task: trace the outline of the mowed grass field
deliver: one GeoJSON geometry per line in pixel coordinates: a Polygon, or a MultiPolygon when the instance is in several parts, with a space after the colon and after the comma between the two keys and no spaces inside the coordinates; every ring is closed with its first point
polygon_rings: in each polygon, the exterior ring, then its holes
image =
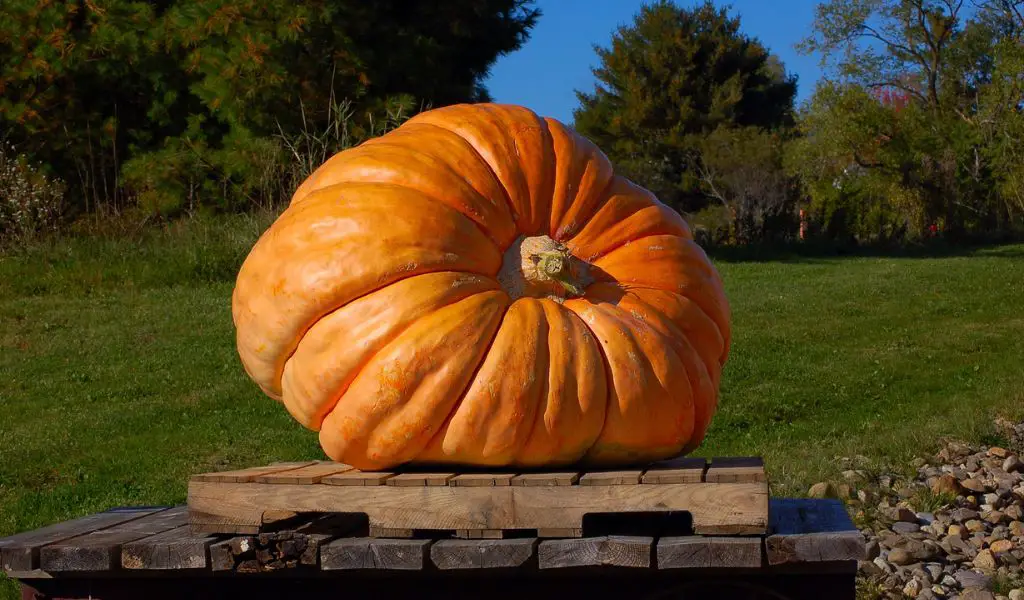
{"type": "MultiPolygon", "coordinates": [[[[190,473],[248,466],[275,461],[322,458],[315,433],[304,430],[246,378],[235,352],[229,302],[236,270],[268,219],[235,218],[190,222],[123,240],[73,239],[28,247],[0,256],[0,536],[117,506],[182,503],[190,473]]],[[[877,465],[905,465],[910,458],[933,449],[944,435],[979,441],[989,435],[992,416],[1024,417],[1024,245],[1009,245],[935,257],[783,257],[772,260],[713,258],[723,276],[733,312],[734,346],[724,374],[719,410],[699,455],[764,455],[775,495],[800,495],[813,482],[837,475],[837,456],[865,455],[877,465]]]]}

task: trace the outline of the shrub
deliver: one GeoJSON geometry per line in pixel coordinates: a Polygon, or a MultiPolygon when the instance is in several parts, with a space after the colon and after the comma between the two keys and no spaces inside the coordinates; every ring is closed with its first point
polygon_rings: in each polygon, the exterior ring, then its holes
{"type": "Polygon", "coordinates": [[[0,246],[45,232],[54,232],[59,229],[64,212],[65,185],[60,179],[48,177],[33,166],[9,144],[1,144],[0,149],[0,246]]]}

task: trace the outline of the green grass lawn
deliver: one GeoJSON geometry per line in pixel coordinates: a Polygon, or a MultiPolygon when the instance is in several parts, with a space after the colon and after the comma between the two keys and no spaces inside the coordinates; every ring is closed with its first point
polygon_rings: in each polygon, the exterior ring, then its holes
{"type": "MultiPolygon", "coordinates": [[[[235,271],[266,220],[241,218],[212,222],[195,222],[122,240],[66,240],[0,256],[0,536],[118,506],[183,503],[189,473],[321,456],[316,435],[303,429],[247,379],[236,356],[229,307],[235,271]]],[[[801,494],[810,483],[836,474],[836,456],[865,455],[877,464],[904,465],[911,457],[934,448],[942,435],[981,440],[996,413],[1019,419],[1024,410],[1024,245],[1012,245],[935,258],[835,257],[769,261],[717,259],[733,309],[734,349],[723,379],[720,407],[700,455],[764,455],[775,494],[801,494]]]]}

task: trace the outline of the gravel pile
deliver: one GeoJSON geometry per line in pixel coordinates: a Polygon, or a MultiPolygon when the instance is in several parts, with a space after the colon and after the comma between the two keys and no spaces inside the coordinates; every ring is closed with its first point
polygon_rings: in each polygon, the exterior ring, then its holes
{"type": "Polygon", "coordinates": [[[859,566],[861,597],[981,600],[1024,600],[1024,425],[998,421],[1008,447],[973,447],[960,442],[948,442],[935,457],[915,460],[916,476],[910,479],[884,474],[873,474],[857,468],[857,460],[849,460],[841,484],[818,483],[809,490],[809,496],[837,496],[846,501],[867,540],[868,554],[859,566]]]}

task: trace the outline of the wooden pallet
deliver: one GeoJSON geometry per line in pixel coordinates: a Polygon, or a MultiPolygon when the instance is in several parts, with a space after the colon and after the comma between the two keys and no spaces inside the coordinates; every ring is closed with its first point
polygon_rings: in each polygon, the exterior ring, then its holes
{"type": "Polygon", "coordinates": [[[336,515],[313,516],[279,532],[240,536],[193,533],[189,527],[186,506],[120,508],[0,539],[0,565],[8,576],[25,581],[55,581],[96,576],[109,581],[116,577],[175,574],[193,577],[222,573],[337,574],[389,571],[473,572],[510,569],[525,575],[584,568],[625,568],[631,571],[694,574],[710,569],[741,573],[822,573],[835,566],[848,574],[852,599],[852,574],[865,551],[865,538],[852,524],[841,503],[835,500],[772,499],[771,522],[764,536],[718,536],[610,535],[573,539],[541,539],[534,537],[498,540],[426,539],[383,539],[362,536],[336,515]]]}
{"type": "Polygon", "coordinates": [[[194,475],[189,482],[188,501],[192,534],[216,533],[255,534],[273,529],[295,517],[312,513],[346,514],[364,518],[371,537],[435,537],[439,531],[470,539],[534,536],[540,538],[577,538],[599,525],[606,530],[616,522],[630,521],[624,529],[636,532],[644,519],[657,521],[654,527],[665,529],[667,517],[675,517],[674,532],[707,535],[764,535],[769,524],[769,488],[761,458],[697,458],[685,457],[630,470],[535,472],[427,472],[411,470],[391,472],[364,472],[339,463],[317,461],[276,464],[235,471],[194,475]]]}

